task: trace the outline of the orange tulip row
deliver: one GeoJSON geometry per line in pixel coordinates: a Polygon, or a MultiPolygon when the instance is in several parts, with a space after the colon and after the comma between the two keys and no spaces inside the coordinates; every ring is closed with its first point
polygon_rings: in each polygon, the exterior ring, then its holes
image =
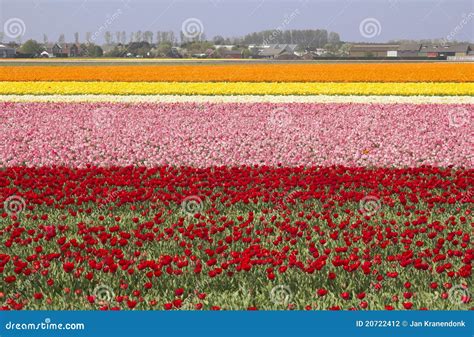
{"type": "Polygon", "coordinates": [[[376,64],[369,63],[351,64],[243,64],[221,65],[214,64],[198,65],[133,65],[110,66],[106,65],[82,66],[73,65],[61,66],[0,66],[0,81],[109,81],[132,82],[474,82],[474,64],[438,63],[396,63],[376,64]]]}

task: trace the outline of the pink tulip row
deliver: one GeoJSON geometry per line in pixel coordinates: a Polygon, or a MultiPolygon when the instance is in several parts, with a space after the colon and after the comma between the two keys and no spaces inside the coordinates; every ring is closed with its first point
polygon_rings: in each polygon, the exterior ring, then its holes
{"type": "Polygon", "coordinates": [[[87,163],[101,166],[120,165],[134,165],[155,166],[167,164],[206,167],[217,165],[283,165],[287,166],[308,165],[385,166],[408,167],[424,165],[474,167],[474,161],[472,157],[474,104],[386,104],[244,103],[13,103],[0,103],[0,166],[28,165],[33,166],[63,165],[73,167],[84,167],[87,163]]]}

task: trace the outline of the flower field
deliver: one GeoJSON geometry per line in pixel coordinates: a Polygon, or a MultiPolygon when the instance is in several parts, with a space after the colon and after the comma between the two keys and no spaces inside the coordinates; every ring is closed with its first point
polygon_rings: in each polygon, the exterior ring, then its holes
{"type": "Polygon", "coordinates": [[[88,164],[103,166],[143,165],[150,167],[170,165],[202,167],[252,165],[283,166],[333,166],[414,167],[424,165],[447,167],[451,165],[461,167],[472,161],[472,126],[462,121],[463,114],[474,115],[474,104],[381,104],[243,103],[143,103],[131,105],[124,103],[13,103],[0,103],[9,114],[0,127],[0,141],[5,147],[1,150],[2,162],[8,166],[49,166],[54,165],[84,167],[88,164]],[[459,127],[452,127],[449,117],[455,118],[459,115],[459,127]]]}
{"type": "Polygon", "coordinates": [[[16,66],[0,69],[0,81],[84,81],[173,82],[319,82],[474,82],[474,76],[471,64],[433,63],[394,63],[380,64],[376,63],[368,64],[361,63],[357,64],[332,63],[322,64],[264,64],[255,64],[219,65],[214,64],[186,65],[140,65],[140,67],[123,65],[117,66],[40,66],[34,65],[28,66],[27,71],[21,66],[16,66]]]}
{"type": "Polygon", "coordinates": [[[67,309],[76,310],[473,310],[472,288],[474,175],[474,84],[472,64],[413,63],[401,64],[264,64],[230,65],[0,66],[0,211],[0,308],[7,310],[67,309]]]}
{"type": "Polygon", "coordinates": [[[441,96],[446,95],[461,96],[470,95],[474,90],[474,82],[463,83],[443,82],[399,82],[395,83],[383,82],[303,82],[173,82],[50,82],[46,81],[28,82],[10,82],[0,82],[0,94],[65,95],[99,94],[116,95],[429,95],[441,96]]]}

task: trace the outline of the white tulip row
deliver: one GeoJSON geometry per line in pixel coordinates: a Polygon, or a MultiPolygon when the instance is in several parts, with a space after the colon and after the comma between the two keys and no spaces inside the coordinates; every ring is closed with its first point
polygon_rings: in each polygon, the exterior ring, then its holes
{"type": "Polygon", "coordinates": [[[474,96],[354,96],[316,95],[303,96],[285,95],[274,96],[276,95],[257,96],[247,95],[226,96],[182,95],[0,95],[0,102],[95,102],[140,103],[174,103],[185,102],[208,103],[364,103],[385,104],[389,103],[412,104],[474,104],[474,96]]]}

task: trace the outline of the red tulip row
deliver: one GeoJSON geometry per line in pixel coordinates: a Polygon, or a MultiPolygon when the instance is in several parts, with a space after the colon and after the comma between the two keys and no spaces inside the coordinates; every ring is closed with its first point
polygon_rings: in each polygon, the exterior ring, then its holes
{"type": "Polygon", "coordinates": [[[0,171],[0,200],[3,204],[0,220],[0,308],[9,309],[187,309],[471,309],[472,263],[474,256],[471,240],[473,225],[471,209],[474,201],[474,169],[422,167],[409,169],[324,167],[214,167],[202,169],[187,167],[125,167],[72,169],[63,167],[38,168],[12,167],[0,171]]]}

